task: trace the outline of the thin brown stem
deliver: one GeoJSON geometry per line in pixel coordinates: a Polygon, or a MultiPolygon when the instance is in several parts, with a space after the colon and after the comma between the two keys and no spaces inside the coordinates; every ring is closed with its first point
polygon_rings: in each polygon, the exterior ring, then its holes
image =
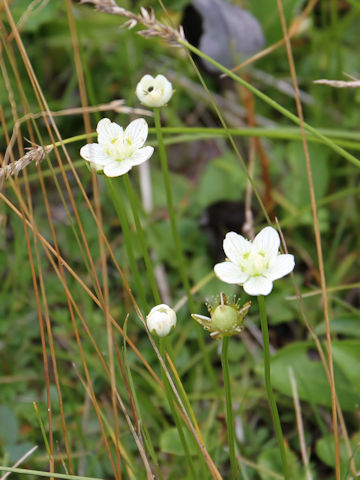
{"type": "Polygon", "coordinates": [[[335,452],[336,476],[336,480],[340,480],[340,461],[339,440],[337,419],[336,398],[332,351],[331,336],[325,275],[322,249],[315,193],[308,147],[304,124],[304,119],[297,81],[295,66],[292,54],[291,44],[288,34],[283,8],[282,1],[277,0],[277,4],[280,16],[292,80],[295,93],[296,108],[299,119],[307,173],[311,202],[314,224],[315,241],[318,260],[324,312],[324,318],[326,329],[326,339],[327,343],[331,398],[333,431],[335,452]]]}

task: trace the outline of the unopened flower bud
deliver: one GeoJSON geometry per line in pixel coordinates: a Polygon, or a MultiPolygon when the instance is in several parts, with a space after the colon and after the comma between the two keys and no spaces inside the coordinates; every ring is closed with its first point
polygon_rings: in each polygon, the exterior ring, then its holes
{"type": "Polygon", "coordinates": [[[144,105],[151,108],[156,107],[161,107],[167,104],[171,97],[173,93],[172,84],[168,81],[166,77],[162,75],[157,75],[155,78],[147,74],[140,81],[137,85],[136,90],[136,94],[140,102],[144,105]]]}
{"type": "Polygon", "coordinates": [[[166,336],[175,328],[176,324],[176,314],[174,310],[165,304],[161,304],[152,308],[148,315],[146,319],[148,328],[151,333],[156,333],[160,337],[166,336]]]}

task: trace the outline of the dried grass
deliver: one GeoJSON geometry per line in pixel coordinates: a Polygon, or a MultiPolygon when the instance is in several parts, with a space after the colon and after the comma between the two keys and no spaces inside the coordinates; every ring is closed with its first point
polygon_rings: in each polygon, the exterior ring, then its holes
{"type": "Polygon", "coordinates": [[[139,14],[135,14],[117,5],[114,0],[81,0],[81,4],[89,3],[94,5],[98,11],[121,16],[128,20],[121,26],[131,29],[139,24],[146,28],[138,32],[138,34],[146,38],[159,37],[164,39],[174,46],[180,46],[179,43],[185,40],[185,36],[181,25],[178,30],[162,23],[157,20],[153,10],[148,10],[143,7],[141,7],[139,14]]]}

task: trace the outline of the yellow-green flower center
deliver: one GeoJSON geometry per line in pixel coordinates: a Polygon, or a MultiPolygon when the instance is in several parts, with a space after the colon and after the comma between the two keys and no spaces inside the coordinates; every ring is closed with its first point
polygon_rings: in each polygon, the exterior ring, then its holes
{"type": "Polygon", "coordinates": [[[112,140],[111,143],[107,143],[104,147],[107,154],[117,161],[121,161],[131,157],[131,156],[137,148],[134,146],[131,138],[127,138],[123,140],[118,138],[112,140]]]}
{"type": "Polygon", "coordinates": [[[241,267],[243,271],[251,276],[258,276],[264,274],[268,267],[268,260],[266,257],[264,252],[251,251],[244,254],[242,259],[240,263],[240,267],[241,267]]]}

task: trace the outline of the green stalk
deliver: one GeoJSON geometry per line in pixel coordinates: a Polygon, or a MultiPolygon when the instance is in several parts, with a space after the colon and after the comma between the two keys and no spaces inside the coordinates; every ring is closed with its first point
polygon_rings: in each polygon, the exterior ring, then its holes
{"type": "MultiPolygon", "coordinates": [[[[171,142],[171,143],[183,141],[191,141],[195,138],[203,139],[209,138],[215,135],[221,136],[225,136],[229,133],[234,136],[253,136],[272,139],[293,140],[301,140],[301,134],[299,129],[295,127],[286,127],[282,126],[272,127],[258,127],[230,128],[226,130],[220,127],[188,127],[179,126],[175,127],[162,127],[162,133],[178,135],[183,134],[185,139],[176,137],[170,140],[165,140],[165,143],[171,142]],[[184,135],[190,135],[187,139],[184,135]],[[197,137],[193,136],[200,135],[197,137]]],[[[324,143],[323,137],[335,139],[335,144],[352,149],[359,149],[359,143],[360,135],[358,132],[335,129],[328,129],[320,128],[316,130],[322,137],[318,137],[313,134],[308,135],[308,140],[324,143]]],[[[54,143],[54,147],[59,147],[63,144],[65,145],[75,143],[82,140],[86,140],[98,136],[96,131],[89,134],[81,134],[58,141],[54,143]]],[[[154,129],[149,127],[149,133],[154,133],[154,129]]],[[[44,148],[52,146],[52,144],[48,144],[44,148]]],[[[83,159],[79,164],[83,164],[83,159]]],[[[152,141],[147,143],[151,145],[152,141]]]]}
{"type": "MultiPolygon", "coordinates": [[[[247,82],[242,78],[213,59],[194,46],[190,44],[185,40],[179,40],[180,44],[197,55],[206,60],[216,67],[221,71],[238,83],[242,85],[267,104],[289,119],[297,125],[301,125],[299,118],[277,102],[247,82]]],[[[312,126],[304,122],[303,124],[305,129],[306,130],[321,140],[332,149],[358,167],[360,167],[360,160],[345,150],[328,138],[320,133],[312,126]]]]}
{"type": "Polygon", "coordinates": [[[138,236],[139,236],[141,246],[150,284],[153,292],[154,298],[156,304],[160,304],[161,300],[155,278],[151,260],[147,246],[138,212],[135,198],[131,183],[128,174],[124,174],[124,181],[126,189],[130,202],[135,223],[138,236]]]}
{"type": "Polygon", "coordinates": [[[47,439],[45,428],[41,417],[37,406],[36,402],[33,402],[33,407],[35,411],[36,416],[39,423],[40,428],[45,446],[49,457],[49,461],[51,462],[52,456],[50,449],[49,443],[47,439]]]}
{"type": "MultiPolygon", "coordinates": [[[[196,474],[191,456],[180,420],[173,401],[173,392],[163,368],[161,368],[162,380],[164,385],[167,398],[170,409],[177,429],[179,434],[180,440],[183,446],[184,450],[192,476],[191,478],[196,478],[196,474]]],[[[159,347],[161,356],[164,362],[166,362],[165,349],[165,337],[160,337],[159,347]]]]}
{"type": "Polygon", "coordinates": [[[141,304],[144,311],[146,312],[149,310],[143,286],[138,269],[132,247],[132,241],[131,234],[126,215],[124,208],[124,202],[121,196],[120,189],[115,189],[112,179],[106,177],[106,180],[112,200],[120,221],[124,237],[126,247],[130,263],[131,268],[134,275],[137,292],[140,298],[141,304]]]}
{"type": "MultiPolygon", "coordinates": [[[[174,240],[180,275],[184,286],[190,311],[196,311],[186,270],[185,263],[177,227],[170,183],[170,178],[165,147],[162,134],[160,111],[158,108],[154,108],[154,116],[159,152],[162,170],[166,193],[172,235],[174,240]]],[[[207,372],[213,383],[216,391],[218,389],[215,375],[212,368],[208,352],[206,348],[202,332],[201,327],[196,324],[196,329],[199,346],[207,372]]]]}
{"type": "Polygon", "coordinates": [[[235,453],[235,432],[232,405],[231,389],[230,380],[228,360],[228,356],[229,336],[224,336],[222,339],[222,355],[221,359],[223,372],[224,384],[225,397],[226,405],[226,416],[228,439],[229,450],[231,469],[231,475],[234,480],[238,477],[238,466],[235,453]]]}
{"type": "Polygon", "coordinates": [[[166,152],[163,140],[161,128],[160,111],[158,108],[154,108],[155,125],[158,143],[159,153],[161,164],[164,181],[171,228],[175,244],[176,253],[179,266],[180,274],[187,296],[190,308],[191,310],[193,302],[190,290],[190,287],[186,271],[185,263],[182,250],[179,236],[176,221],[172,195],[170,181],[166,152]]]}
{"type": "MultiPolygon", "coordinates": [[[[170,360],[173,365],[171,369],[174,378],[174,382],[180,398],[183,405],[192,422],[194,427],[197,432],[202,443],[203,443],[203,439],[194,413],[187,395],[176,368],[174,359],[175,357],[170,339],[167,336],[165,339],[165,346],[167,350],[168,357],[170,357],[170,360]]],[[[203,456],[198,444],[196,441],[196,446],[198,450],[199,455],[200,465],[197,469],[198,477],[203,478],[207,478],[206,467],[203,456]],[[200,472],[199,467],[201,470],[200,472]]]]}
{"type": "Polygon", "coordinates": [[[83,476],[70,475],[66,474],[52,473],[35,470],[24,469],[7,467],[0,466],[0,471],[11,472],[13,473],[33,475],[40,477],[52,478],[68,480],[103,480],[98,478],[83,476]]]}
{"type": "Polygon", "coordinates": [[[285,449],[283,435],[278,411],[276,403],[274,398],[271,384],[270,367],[270,356],[269,337],[265,301],[263,295],[258,295],[258,301],[263,339],[264,357],[264,369],[266,389],[271,411],[274,425],[279,446],[285,480],[290,480],[285,449]]]}

